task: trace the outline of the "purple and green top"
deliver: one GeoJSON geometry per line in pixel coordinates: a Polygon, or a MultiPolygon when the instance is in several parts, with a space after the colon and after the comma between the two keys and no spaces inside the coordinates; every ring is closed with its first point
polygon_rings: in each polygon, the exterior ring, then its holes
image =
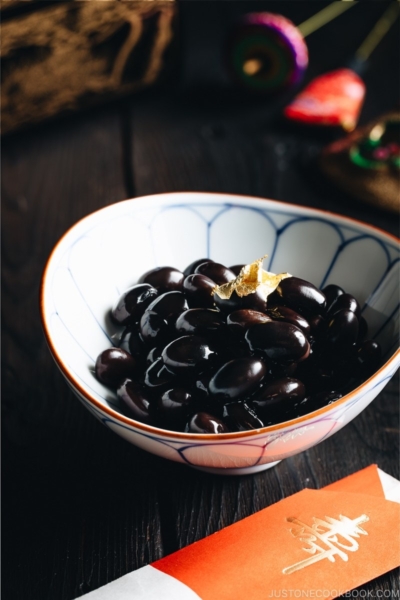
{"type": "Polygon", "coordinates": [[[276,92],[288,87],[294,86],[300,82],[308,65],[308,52],[306,44],[298,28],[289,20],[283,16],[266,12],[248,14],[241,18],[229,37],[228,44],[228,65],[233,78],[242,85],[257,92],[276,92]]]}

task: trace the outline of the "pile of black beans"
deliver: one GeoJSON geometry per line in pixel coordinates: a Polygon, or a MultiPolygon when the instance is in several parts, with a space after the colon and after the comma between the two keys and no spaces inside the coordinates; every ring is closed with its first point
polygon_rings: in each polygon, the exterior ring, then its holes
{"type": "Polygon", "coordinates": [[[229,300],[223,300],[213,292],[215,286],[235,280],[243,265],[228,268],[209,259],[198,259],[182,272],[172,267],[156,268],[142,275],[138,283],[125,292],[111,312],[112,320],[121,326],[121,336],[117,347],[106,349],[97,358],[95,372],[99,381],[115,390],[120,400],[121,411],[133,419],[165,429],[202,434],[214,434],[255,429],[301,416],[334,402],[356,387],[379,367],[381,360],[380,345],[366,338],[368,328],[356,299],[335,284],[320,290],[307,281],[294,277],[283,279],[275,291],[265,300],[259,291],[240,298],[235,291],[229,300]]]}

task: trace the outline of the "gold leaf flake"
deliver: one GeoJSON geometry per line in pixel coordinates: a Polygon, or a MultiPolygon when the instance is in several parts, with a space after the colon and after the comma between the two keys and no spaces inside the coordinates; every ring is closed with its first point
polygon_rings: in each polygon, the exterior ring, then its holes
{"type": "Polygon", "coordinates": [[[262,266],[263,262],[267,255],[261,258],[248,265],[244,266],[237,277],[233,281],[214,288],[212,294],[216,293],[221,299],[229,300],[234,291],[240,297],[246,296],[257,291],[260,291],[265,300],[278,286],[280,281],[291,276],[289,273],[282,273],[277,275],[263,270],[262,266]]]}

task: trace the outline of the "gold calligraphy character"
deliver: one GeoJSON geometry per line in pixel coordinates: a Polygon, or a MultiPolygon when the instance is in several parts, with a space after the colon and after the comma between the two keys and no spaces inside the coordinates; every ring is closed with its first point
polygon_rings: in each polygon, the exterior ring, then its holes
{"type": "Polygon", "coordinates": [[[282,570],[284,574],[289,574],[324,559],[328,559],[331,562],[335,562],[335,556],[339,556],[343,561],[348,561],[348,556],[344,550],[350,552],[354,552],[358,550],[360,544],[353,538],[359,538],[360,535],[368,535],[366,531],[359,526],[361,524],[369,521],[369,517],[365,515],[353,519],[340,515],[338,519],[327,517],[323,520],[318,518],[313,517],[313,524],[310,526],[293,517],[286,518],[287,521],[298,526],[290,530],[293,536],[308,545],[302,549],[312,556],[282,570]]]}

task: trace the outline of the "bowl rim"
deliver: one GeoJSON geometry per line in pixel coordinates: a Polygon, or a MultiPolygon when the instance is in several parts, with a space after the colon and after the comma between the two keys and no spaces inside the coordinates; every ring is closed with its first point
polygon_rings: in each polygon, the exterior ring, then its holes
{"type": "Polygon", "coordinates": [[[206,196],[213,197],[217,196],[232,197],[243,202],[250,200],[270,203],[282,208],[291,208],[305,210],[324,216],[330,216],[349,223],[364,227],[378,233],[383,237],[390,238],[399,245],[400,238],[375,226],[351,217],[341,215],[332,211],[267,198],[237,194],[226,192],[179,191],[140,196],[113,203],[90,213],[77,221],[63,234],[53,248],[45,264],[40,284],[39,299],[40,315],[45,338],[53,358],[57,365],[68,382],[90,403],[101,412],[120,421],[125,425],[139,429],[149,434],[171,438],[177,438],[183,441],[224,441],[234,439],[241,439],[285,429],[290,426],[297,425],[324,414],[347,402],[367,387],[378,374],[390,369],[396,362],[400,362],[400,348],[370,377],[359,386],[333,403],[302,416],[289,420],[257,429],[217,434],[198,434],[167,430],[143,423],[118,412],[112,408],[101,403],[86,390],[64,363],[52,340],[46,318],[45,303],[45,292],[47,277],[53,258],[61,245],[74,229],[97,214],[108,210],[113,206],[145,199],[160,199],[185,197],[206,196]]]}

